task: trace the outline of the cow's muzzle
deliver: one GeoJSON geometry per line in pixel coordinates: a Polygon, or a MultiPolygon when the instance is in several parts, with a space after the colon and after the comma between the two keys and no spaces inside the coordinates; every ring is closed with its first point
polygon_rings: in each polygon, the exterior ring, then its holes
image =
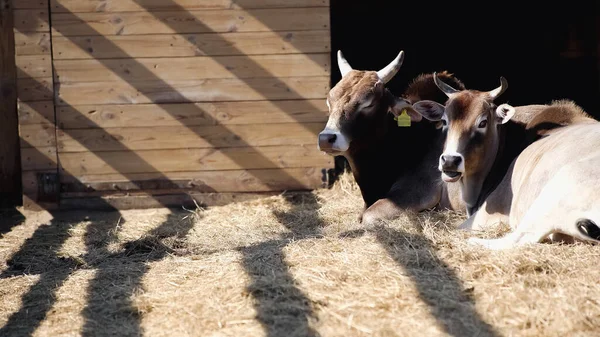
{"type": "Polygon", "coordinates": [[[439,162],[439,169],[442,174],[442,180],[446,182],[455,182],[459,180],[464,172],[464,161],[463,156],[457,153],[451,154],[441,154],[439,162]]]}
{"type": "Polygon", "coordinates": [[[327,130],[323,130],[318,136],[318,146],[319,150],[332,155],[336,155],[346,151],[348,149],[349,145],[345,138],[341,133],[327,130]]]}

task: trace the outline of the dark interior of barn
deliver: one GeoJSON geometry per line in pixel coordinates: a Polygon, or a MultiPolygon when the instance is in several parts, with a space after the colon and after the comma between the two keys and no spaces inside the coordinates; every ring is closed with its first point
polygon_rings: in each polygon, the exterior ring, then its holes
{"type": "Polygon", "coordinates": [[[542,6],[522,7],[523,3],[513,5],[507,2],[495,4],[486,2],[470,8],[462,2],[393,1],[376,0],[331,0],[332,41],[332,85],[341,79],[334,53],[340,48],[353,67],[359,69],[379,69],[391,61],[401,49],[405,51],[405,60],[400,72],[387,86],[399,95],[411,79],[423,72],[449,70],[462,80],[468,88],[484,90],[493,89],[499,85],[499,77],[503,76],[508,80],[509,88],[501,97],[501,101],[516,105],[549,103],[553,99],[571,98],[596,118],[600,117],[600,72],[599,39],[600,24],[596,1],[544,2],[542,6]]]}
{"type": "Polygon", "coordinates": [[[377,70],[388,64],[403,49],[406,56],[401,70],[387,86],[396,94],[400,94],[412,79],[420,73],[447,70],[455,74],[469,89],[490,90],[499,86],[499,77],[503,76],[508,80],[509,88],[497,101],[514,105],[542,104],[561,99],[572,99],[595,118],[600,118],[600,44],[600,18],[597,1],[543,2],[542,6],[513,2],[468,4],[463,2],[392,1],[380,0],[331,0],[332,54],[332,86],[340,80],[336,57],[336,51],[340,48],[354,69],[377,70]]]}

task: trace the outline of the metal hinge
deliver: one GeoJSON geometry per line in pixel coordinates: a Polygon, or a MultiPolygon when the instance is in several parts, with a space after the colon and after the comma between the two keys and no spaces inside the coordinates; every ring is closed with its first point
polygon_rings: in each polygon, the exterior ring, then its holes
{"type": "Polygon", "coordinates": [[[38,173],[37,176],[38,190],[38,194],[37,199],[41,202],[58,202],[59,196],[59,189],[60,185],[59,178],[57,173],[38,173]]]}

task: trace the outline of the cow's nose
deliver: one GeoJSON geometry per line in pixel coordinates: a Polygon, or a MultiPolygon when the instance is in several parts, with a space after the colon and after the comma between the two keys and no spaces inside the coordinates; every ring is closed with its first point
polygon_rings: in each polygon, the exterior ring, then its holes
{"type": "Polygon", "coordinates": [[[322,149],[331,149],[337,138],[337,135],[334,133],[321,132],[318,137],[319,147],[322,149]]]}
{"type": "Polygon", "coordinates": [[[462,162],[462,156],[456,155],[442,154],[440,158],[440,160],[441,166],[443,170],[450,170],[454,171],[458,170],[458,169],[462,162]]]}

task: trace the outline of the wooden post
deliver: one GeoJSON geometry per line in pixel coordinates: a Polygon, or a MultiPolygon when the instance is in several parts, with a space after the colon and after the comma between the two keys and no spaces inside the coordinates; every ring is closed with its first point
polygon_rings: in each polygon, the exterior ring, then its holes
{"type": "Polygon", "coordinates": [[[22,203],[21,192],[21,174],[17,106],[15,46],[13,27],[14,23],[12,5],[12,0],[0,0],[0,207],[13,207],[22,203]]]}

